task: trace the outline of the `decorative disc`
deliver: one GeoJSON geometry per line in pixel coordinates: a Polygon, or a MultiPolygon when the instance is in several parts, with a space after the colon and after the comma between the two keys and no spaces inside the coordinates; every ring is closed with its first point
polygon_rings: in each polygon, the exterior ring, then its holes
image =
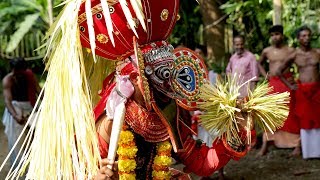
{"type": "Polygon", "coordinates": [[[208,82],[208,72],[205,64],[202,58],[193,51],[187,48],[178,48],[173,51],[176,57],[174,64],[176,70],[173,78],[172,79],[172,84],[176,92],[181,96],[177,100],[178,105],[188,110],[196,110],[196,103],[201,101],[200,97],[199,99],[200,88],[203,84],[208,82]]]}

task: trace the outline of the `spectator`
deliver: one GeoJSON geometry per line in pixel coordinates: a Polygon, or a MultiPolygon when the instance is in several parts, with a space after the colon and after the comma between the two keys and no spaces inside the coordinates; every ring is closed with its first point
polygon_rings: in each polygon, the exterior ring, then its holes
{"type": "Polygon", "coordinates": [[[320,158],[320,120],[319,116],[320,110],[320,76],[319,71],[320,53],[320,49],[316,49],[311,47],[311,31],[309,27],[304,26],[297,30],[297,36],[299,43],[300,47],[295,51],[289,55],[287,59],[283,62],[279,69],[277,73],[280,77],[283,82],[291,89],[296,90],[296,102],[295,106],[296,114],[299,120],[300,133],[301,139],[302,154],[304,159],[311,158],[320,158]],[[297,65],[299,74],[298,82],[298,86],[291,84],[283,75],[283,73],[290,64],[294,63],[297,65]]]}
{"type": "Polygon", "coordinates": [[[248,89],[253,90],[255,87],[256,83],[258,80],[259,73],[258,68],[258,63],[257,63],[255,55],[253,54],[249,51],[244,48],[244,46],[245,40],[243,36],[237,35],[239,36],[235,36],[233,40],[235,53],[231,56],[230,60],[226,69],[226,73],[234,75],[239,76],[239,80],[238,84],[240,85],[251,79],[252,79],[250,82],[240,88],[239,92],[240,94],[239,98],[245,98],[248,94],[248,89]]]}
{"type": "MultiPolygon", "coordinates": [[[[29,114],[30,114],[36,101],[36,96],[40,89],[35,77],[30,69],[27,69],[25,60],[22,58],[17,58],[10,61],[11,72],[4,77],[3,82],[3,92],[5,103],[5,109],[3,117],[3,123],[5,126],[5,133],[8,138],[8,142],[9,150],[11,150],[17,140],[23,129],[29,114]]],[[[12,153],[10,157],[10,162],[13,163],[17,156],[20,149],[25,136],[22,137],[12,153]]]]}
{"type": "MultiPolygon", "coordinates": [[[[272,93],[277,93],[290,92],[291,99],[290,104],[289,115],[285,122],[284,126],[273,134],[269,133],[263,133],[263,143],[260,151],[258,154],[259,156],[266,155],[268,147],[268,142],[273,141],[276,147],[281,148],[295,148],[291,154],[292,156],[301,155],[300,144],[300,130],[296,119],[294,113],[294,91],[291,91],[289,87],[284,84],[276,73],[281,65],[284,61],[294,50],[286,45],[284,43],[283,27],[280,25],[276,25],[269,28],[269,33],[271,37],[272,45],[266,48],[262,52],[259,62],[259,67],[261,74],[269,79],[269,84],[273,89],[272,93]],[[269,61],[269,72],[268,76],[261,64],[268,59],[269,61]]],[[[283,71],[283,75],[292,85],[294,82],[293,74],[290,71],[289,66],[283,71]]]]}

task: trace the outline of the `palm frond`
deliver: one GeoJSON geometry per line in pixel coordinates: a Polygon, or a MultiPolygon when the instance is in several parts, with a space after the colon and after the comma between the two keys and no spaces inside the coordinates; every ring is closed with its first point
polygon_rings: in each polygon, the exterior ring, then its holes
{"type": "MultiPolygon", "coordinates": [[[[227,140],[231,140],[233,136],[239,143],[242,143],[238,134],[239,132],[239,128],[236,120],[243,117],[250,119],[247,123],[251,123],[251,119],[259,126],[266,131],[273,133],[284,124],[284,122],[288,115],[289,110],[288,105],[290,99],[288,92],[270,94],[272,90],[265,81],[256,87],[252,92],[248,90],[249,91],[248,96],[241,104],[237,103],[238,93],[239,90],[242,85],[237,84],[239,77],[235,76],[228,76],[226,81],[218,80],[215,86],[207,84],[201,87],[200,92],[201,90],[200,98],[205,101],[198,103],[198,108],[204,112],[204,114],[200,115],[200,123],[214,138],[217,132],[220,139],[225,136],[227,140]]],[[[249,133],[247,133],[248,144],[250,142],[251,138],[249,133]]]]}

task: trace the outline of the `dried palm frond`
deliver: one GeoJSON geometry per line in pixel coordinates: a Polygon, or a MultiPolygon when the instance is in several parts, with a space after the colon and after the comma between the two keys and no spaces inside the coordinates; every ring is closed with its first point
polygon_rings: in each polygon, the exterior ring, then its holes
{"type": "MultiPolygon", "coordinates": [[[[237,83],[239,78],[235,75],[233,76],[228,76],[226,81],[218,80],[215,86],[207,84],[201,87],[200,92],[201,90],[200,98],[204,100],[204,102],[198,103],[198,108],[204,112],[204,114],[200,115],[200,123],[214,138],[217,132],[220,139],[225,136],[228,141],[234,141],[234,138],[238,143],[242,143],[238,134],[239,130],[237,119],[246,118],[248,123],[252,123],[251,120],[253,120],[262,128],[266,131],[274,132],[278,128],[282,126],[288,114],[289,93],[283,93],[269,94],[272,90],[265,81],[256,87],[252,93],[249,89],[248,97],[244,100],[238,101],[239,89],[244,85],[250,81],[240,85],[237,83]]],[[[249,143],[252,141],[248,130],[247,138],[249,143]]]]}
{"type": "Polygon", "coordinates": [[[100,100],[100,96],[99,94],[103,87],[103,82],[106,77],[110,74],[115,71],[116,63],[115,61],[111,61],[98,56],[96,57],[96,61],[95,63],[90,50],[85,48],[83,51],[85,62],[84,66],[86,67],[86,74],[92,99],[92,105],[94,106],[100,100]]]}
{"type": "Polygon", "coordinates": [[[92,178],[96,173],[98,169],[98,163],[100,158],[96,133],[95,129],[93,112],[87,80],[82,49],[79,35],[78,18],[78,13],[82,0],[74,0],[67,2],[61,15],[49,32],[48,49],[50,50],[46,67],[48,71],[48,76],[43,88],[44,95],[38,110],[35,114],[37,126],[32,126],[28,134],[28,138],[24,140],[24,148],[22,153],[22,157],[15,170],[8,173],[7,179],[15,179],[27,169],[26,179],[73,179],[76,177],[78,179],[92,178]],[[35,129],[34,138],[31,145],[32,134],[35,129]]]}
{"type": "Polygon", "coordinates": [[[89,37],[90,45],[93,56],[95,61],[96,61],[95,56],[96,43],[95,42],[95,35],[93,19],[92,14],[93,14],[91,10],[91,0],[86,0],[85,5],[85,9],[87,21],[89,37]]]}
{"type": "Polygon", "coordinates": [[[101,2],[101,6],[103,11],[103,14],[105,18],[105,23],[107,28],[108,36],[109,36],[111,41],[113,45],[114,46],[115,46],[113,34],[112,35],[113,31],[113,28],[111,16],[109,8],[109,5],[107,1],[102,0],[101,2]]]}
{"type": "Polygon", "coordinates": [[[289,109],[288,105],[290,100],[289,92],[280,93],[276,93],[270,94],[272,91],[272,87],[269,87],[267,83],[263,81],[263,83],[257,86],[253,92],[249,92],[248,101],[243,104],[243,111],[251,113],[255,118],[256,122],[259,126],[266,131],[273,133],[278,129],[283,126],[284,122],[288,115],[289,109]]]}
{"type": "Polygon", "coordinates": [[[201,91],[200,98],[204,100],[204,102],[199,103],[197,107],[205,113],[200,116],[201,125],[214,137],[221,137],[225,135],[227,139],[231,139],[231,137],[234,137],[240,141],[238,134],[239,129],[236,121],[236,113],[241,111],[237,106],[237,97],[239,96],[239,92],[240,86],[237,85],[236,78],[232,78],[228,75],[228,79],[225,83],[222,79],[217,79],[216,85],[207,84],[201,87],[200,90],[201,91]]]}
{"type": "Polygon", "coordinates": [[[124,13],[125,17],[127,20],[128,24],[130,28],[136,36],[137,38],[138,36],[138,35],[135,29],[136,28],[136,24],[133,19],[132,15],[129,8],[128,9],[128,5],[126,1],[127,0],[119,0],[119,2],[121,6],[124,13]]]}

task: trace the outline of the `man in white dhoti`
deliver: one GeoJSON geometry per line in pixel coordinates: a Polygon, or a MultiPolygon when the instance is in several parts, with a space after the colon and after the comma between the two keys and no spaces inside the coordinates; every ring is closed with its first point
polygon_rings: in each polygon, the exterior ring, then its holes
{"type": "MultiPolygon", "coordinates": [[[[27,119],[33,108],[36,99],[36,95],[39,89],[38,84],[33,74],[30,70],[26,68],[26,63],[23,58],[18,58],[10,61],[10,65],[12,70],[9,74],[4,77],[3,82],[3,93],[6,107],[4,112],[2,121],[5,126],[5,133],[8,137],[8,141],[9,151],[13,148],[15,143],[18,139],[25,125],[27,119]]],[[[18,154],[22,144],[24,140],[25,135],[23,133],[19,142],[14,149],[10,157],[10,162],[13,164],[18,154]]]]}

